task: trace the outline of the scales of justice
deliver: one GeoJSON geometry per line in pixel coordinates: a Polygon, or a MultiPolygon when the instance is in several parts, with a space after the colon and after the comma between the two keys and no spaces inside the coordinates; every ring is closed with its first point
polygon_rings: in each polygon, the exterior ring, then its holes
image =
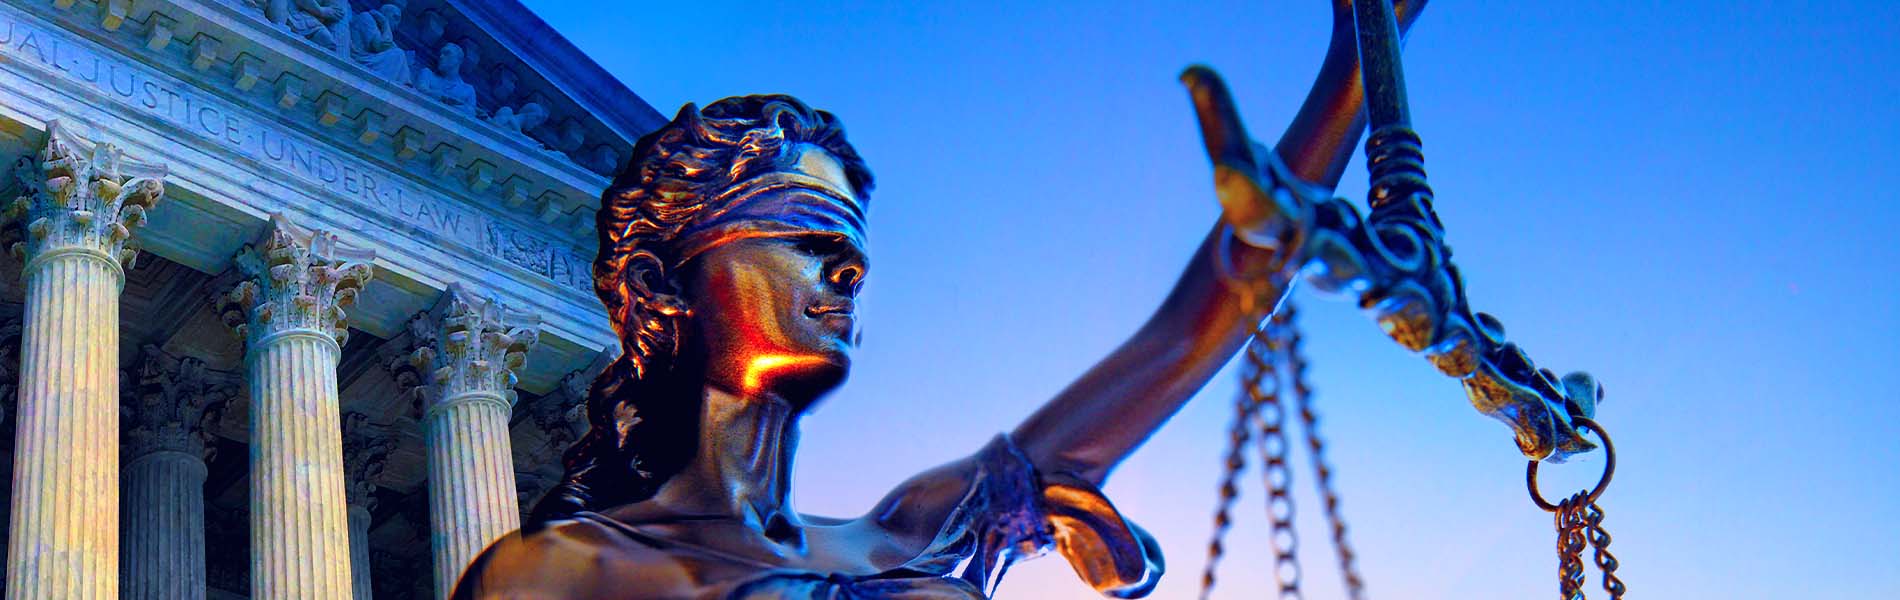
{"type": "Polygon", "coordinates": [[[461,577],[454,598],[989,598],[1010,564],[1054,550],[1066,558],[1081,579],[1106,595],[1137,598],[1151,592],[1164,567],[1157,544],[1099,491],[1109,471],[1174,414],[1237,352],[1244,352],[1244,392],[1237,401],[1202,595],[1211,591],[1247,444],[1256,444],[1263,460],[1279,597],[1299,597],[1286,420],[1298,411],[1349,597],[1364,594],[1321,450],[1288,293],[1296,282],[1359,302],[1390,337],[1462,383],[1475,409],[1508,425],[1527,463],[1533,503],[1556,516],[1561,597],[1583,599],[1586,542],[1609,598],[1624,594],[1597,501],[1614,471],[1614,447],[1594,418],[1601,391],[1588,374],[1555,375],[1506,340],[1500,322],[1469,307],[1427,184],[1418,136],[1410,127],[1400,60],[1400,38],[1425,1],[1334,0],[1334,32],[1316,84],[1279,142],[1271,148],[1251,141],[1219,76],[1202,66],[1182,74],[1197,113],[1223,213],[1160,308],[1131,338],[1018,425],[970,455],[903,481],[862,517],[830,518],[797,513],[789,503],[790,477],[801,414],[845,379],[857,330],[853,302],[868,270],[863,243],[871,174],[834,117],[786,96],[729,97],[700,109],[688,103],[667,126],[642,138],[602,199],[593,280],[623,345],[622,355],[593,382],[587,403],[590,432],[565,453],[565,480],[538,503],[526,527],[489,546],[461,577]],[[1595,487],[1551,503],[1537,491],[1538,464],[1601,449],[1605,472],[1595,487]],[[1331,195],[1362,132],[1368,128],[1369,212],[1331,195]]]}

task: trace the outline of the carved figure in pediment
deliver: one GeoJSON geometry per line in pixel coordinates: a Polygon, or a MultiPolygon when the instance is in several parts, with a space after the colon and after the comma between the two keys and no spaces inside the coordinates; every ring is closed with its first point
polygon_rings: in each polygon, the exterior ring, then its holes
{"type": "Polygon", "coordinates": [[[284,25],[287,19],[289,0],[235,0],[234,4],[262,12],[267,20],[275,24],[284,25]]]}
{"type": "Polygon", "coordinates": [[[410,84],[408,53],[397,45],[395,35],[404,7],[401,0],[385,1],[377,10],[358,13],[351,20],[350,52],[353,60],[373,72],[394,83],[410,84]]]}
{"type": "MultiPolygon", "coordinates": [[[[348,49],[349,32],[348,27],[349,5],[348,0],[290,0],[293,9],[289,10],[281,22],[294,33],[325,49],[343,51],[348,49]]],[[[282,0],[270,0],[273,4],[282,5],[282,0]]],[[[271,11],[267,7],[267,18],[271,11]]]]}
{"type": "Polygon", "coordinates": [[[577,158],[577,162],[593,171],[611,176],[618,172],[622,159],[618,150],[607,144],[600,144],[593,147],[577,158]]]}
{"type": "Polygon", "coordinates": [[[443,103],[455,111],[472,116],[477,114],[476,94],[474,88],[464,80],[461,71],[465,55],[463,49],[455,43],[446,43],[439,49],[434,66],[421,69],[415,75],[414,86],[417,90],[443,103]]]}
{"type": "Polygon", "coordinates": [[[546,121],[549,115],[548,110],[540,104],[535,102],[526,102],[520,108],[508,107],[502,107],[490,118],[490,122],[510,132],[526,135],[546,121]]]}

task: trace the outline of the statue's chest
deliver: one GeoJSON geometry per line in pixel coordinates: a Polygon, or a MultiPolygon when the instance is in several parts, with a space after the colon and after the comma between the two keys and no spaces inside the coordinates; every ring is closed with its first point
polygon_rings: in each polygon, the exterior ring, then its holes
{"type": "Polygon", "coordinates": [[[678,596],[712,600],[877,598],[962,600],[985,598],[977,588],[964,581],[944,574],[901,567],[915,554],[892,542],[890,534],[868,527],[807,527],[789,539],[777,540],[747,526],[708,527],[703,523],[693,527],[625,526],[643,549],[625,555],[629,562],[612,570],[634,574],[649,591],[656,568],[669,573],[678,596]]]}

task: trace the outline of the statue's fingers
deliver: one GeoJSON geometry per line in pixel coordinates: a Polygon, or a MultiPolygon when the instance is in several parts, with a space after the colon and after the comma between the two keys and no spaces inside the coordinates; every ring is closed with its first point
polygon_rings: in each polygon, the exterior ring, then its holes
{"type": "Polygon", "coordinates": [[[1212,69],[1201,65],[1195,65],[1182,72],[1181,80],[1188,88],[1195,108],[1209,158],[1217,166],[1225,166],[1250,174],[1257,171],[1251,143],[1225,84],[1212,69]]]}

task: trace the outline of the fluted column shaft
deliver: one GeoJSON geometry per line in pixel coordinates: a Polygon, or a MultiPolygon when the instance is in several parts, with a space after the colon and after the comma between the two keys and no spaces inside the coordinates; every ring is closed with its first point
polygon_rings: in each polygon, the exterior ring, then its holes
{"type": "Polygon", "coordinates": [[[326,333],[307,330],[287,330],[255,342],[247,357],[251,394],[251,446],[252,585],[254,598],[347,598],[351,592],[349,551],[336,373],[340,346],[326,333]]]}
{"type": "Polygon", "coordinates": [[[109,143],[86,144],[53,122],[47,125],[47,141],[36,156],[24,159],[15,171],[22,194],[7,207],[5,222],[19,226],[20,241],[12,247],[24,257],[25,295],[6,576],[8,598],[26,599],[116,600],[119,589],[119,298],[126,266],[136,255],[129,236],[163,195],[163,168],[128,160],[109,143]]]}
{"type": "Polygon", "coordinates": [[[220,301],[219,313],[247,339],[245,362],[251,390],[251,507],[252,597],[260,599],[344,599],[352,594],[350,547],[336,367],[347,332],[346,308],[372,276],[371,253],[345,246],[331,233],[297,227],[281,215],[273,215],[271,227],[259,242],[242,248],[233,262],[250,278],[240,282],[220,301]]]}
{"type": "Polygon", "coordinates": [[[119,571],[119,447],[118,302],[122,275],[118,264],[98,254],[72,251],[56,255],[42,255],[27,269],[12,503],[8,552],[7,593],[13,599],[68,598],[78,600],[117,600],[119,571]]]}
{"type": "Polygon", "coordinates": [[[429,411],[424,429],[429,452],[432,547],[435,557],[437,597],[447,597],[463,570],[489,543],[520,527],[518,502],[508,427],[510,410],[508,402],[495,393],[480,392],[463,395],[440,402],[429,411]]]}
{"type": "Polygon", "coordinates": [[[371,600],[373,595],[368,534],[372,521],[372,515],[368,507],[359,505],[350,505],[347,512],[349,530],[352,586],[354,600],[371,600]]]}
{"type": "Polygon", "coordinates": [[[205,461],[207,439],[201,426],[209,410],[221,410],[237,389],[232,374],[208,370],[202,360],[192,357],[175,357],[152,345],[146,345],[124,393],[124,470],[122,474],[123,511],[121,517],[121,598],[132,600],[202,600],[206,595],[206,541],[203,488],[207,473],[205,461]]]}
{"type": "Polygon", "coordinates": [[[410,330],[420,344],[411,357],[413,364],[428,375],[423,391],[428,407],[424,418],[425,440],[428,449],[431,530],[436,598],[447,598],[462,572],[487,545],[521,525],[509,428],[510,414],[516,399],[514,374],[538,339],[539,319],[531,314],[510,310],[492,298],[480,298],[458,283],[454,283],[430,312],[411,320],[410,330]]]}
{"type": "Polygon", "coordinates": [[[343,454],[345,470],[353,596],[357,600],[370,600],[372,594],[369,538],[378,487],[375,481],[382,473],[388,454],[397,447],[396,433],[387,427],[371,424],[368,416],[361,413],[349,413],[343,417],[343,454]]]}
{"type": "Polygon", "coordinates": [[[206,465],[197,453],[169,450],[159,450],[129,459],[125,464],[123,492],[128,512],[124,522],[122,566],[123,588],[122,598],[129,600],[203,600],[206,596],[205,535],[203,486],[207,475],[206,465]]]}

